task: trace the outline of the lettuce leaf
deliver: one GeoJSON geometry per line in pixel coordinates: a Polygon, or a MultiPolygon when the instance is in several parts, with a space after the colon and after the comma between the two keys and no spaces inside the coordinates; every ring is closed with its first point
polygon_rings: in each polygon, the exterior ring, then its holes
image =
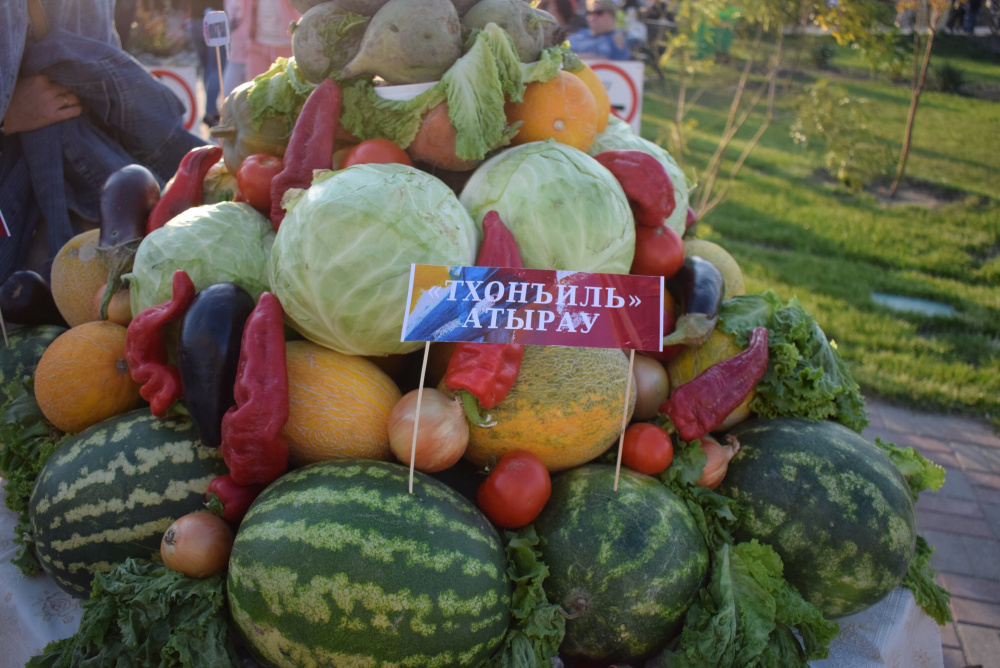
{"type": "Polygon", "coordinates": [[[510,531],[504,532],[507,541],[506,550],[509,564],[508,574],[514,586],[511,608],[512,622],[501,646],[488,663],[488,668],[550,668],[552,658],[558,656],[558,649],[565,634],[565,620],[559,605],[550,603],[542,585],[549,572],[537,548],[539,538],[531,524],[515,532],[510,531]]]}
{"type": "Polygon", "coordinates": [[[749,407],[759,417],[798,417],[811,420],[832,419],[860,433],[869,422],[860,389],[842,358],[813,317],[805,311],[794,297],[783,305],[776,293],[768,291],[764,293],[741,295],[728,300],[721,306],[718,326],[725,332],[732,335],[738,344],[745,346],[753,329],[761,325],[769,330],[769,359],[768,370],[756,388],[756,395],[749,407]]]}
{"type": "Polygon", "coordinates": [[[120,668],[143,668],[185,666],[236,666],[240,665],[228,632],[229,622],[226,603],[224,576],[218,575],[203,579],[193,579],[165,568],[162,564],[130,559],[106,574],[97,574],[78,631],[74,636],[47,644],[41,655],[29,659],[26,668],[66,668],[73,666],[120,668]]]}
{"type": "Polygon", "coordinates": [[[0,394],[0,449],[0,476],[5,481],[6,497],[5,503],[8,508],[18,514],[18,524],[15,528],[14,542],[20,547],[12,561],[25,575],[36,575],[40,569],[31,547],[33,543],[28,515],[30,495],[36,478],[44,464],[55,450],[64,434],[53,426],[43,415],[34,397],[32,378],[28,377],[11,381],[0,394]]]}
{"type": "Polygon", "coordinates": [[[797,667],[806,668],[810,660],[828,658],[829,645],[838,633],[839,625],[824,619],[818,610],[803,599],[783,578],[783,563],[773,548],[755,541],[733,545],[722,544],[713,551],[710,579],[688,611],[683,632],[659,658],[658,666],[676,668],[708,666],[749,668],[757,666],[797,667]],[[802,639],[800,644],[791,631],[792,626],[797,629],[802,639]]]}
{"type": "Polygon", "coordinates": [[[288,132],[290,133],[306,99],[316,86],[303,78],[295,65],[294,58],[276,58],[269,70],[255,77],[246,98],[251,108],[251,125],[258,130],[266,120],[275,116],[284,117],[288,132]]]}
{"type": "Polygon", "coordinates": [[[875,445],[889,456],[895,466],[907,481],[915,503],[921,492],[928,489],[935,491],[939,490],[945,482],[945,469],[941,466],[932,462],[911,447],[902,447],[883,441],[876,436],[875,445]]]}
{"type": "Polygon", "coordinates": [[[941,626],[952,620],[952,615],[949,607],[950,599],[950,593],[934,581],[935,571],[929,566],[934,549],[923,537],[918,535],[915,555],[901,584],[911,590],[918,605],[941,626]]]}

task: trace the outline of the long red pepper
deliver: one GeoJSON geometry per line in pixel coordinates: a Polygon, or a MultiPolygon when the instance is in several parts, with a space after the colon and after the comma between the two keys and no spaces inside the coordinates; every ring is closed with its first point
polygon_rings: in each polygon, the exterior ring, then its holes
{"type": "Polygon", "coordinates": [[[215,477],[210,483],[206,495],[209,508],[231,524],[239,524],[252,503],[265,487],[265,484],[240,485],[233,481],[230,473],[215,477]]]}
{"type": "Polygon", "coordinates": [[[280,434],[289,416],[289,398],[282,308],[277,296],[264,291],[244,326],[234,391],[235,404],[223,416],[221,428],[222,438],[221,450],[232,480],[239,485],[266,484],[278,478],[288,469],[288,447],[280,434]]]}
{"type": "MultiPolygon", "coordinates": [[[[445,387],[450,391],[460,393],[467,413],[479,423],[483,422],[474,406],[469,405],[467,397],[471,394],[484,409],[495,408],[507,395],[517,379],[523,358],[524,348],[522,344],[474,343],[458,343],[449,362],[444,379],[445,387]]],[[[483,223],[484,239],[477,257],[477,266],[523,268],[523,263],[514,237],[495,211],[486,213],[483,223]]]]}
{"type": "Polygon", "coordinates": [[[752,331],[747,348],[734,356],[711,366],[692,380],[678,387],[658,409],[671,419],[682,439],[688,442],[701,438],[721,425],[732,411],[739,406],[762,378],[768,367],[768,329],[758,326],[752,331]]]}
{"type": "Polygon", "coordinates": [[[282,198],[286,191],[292,188],[308,188],[312,182],[314,170],[331,169],[336,126],[339,118],[342,96],[340,88],[334,79],[326,78],[307,98],[294,125],[283,159],[283,169],[271,180],[271,205],[270,218],[276,231],[286,215],[282,205],[282,198]]]}
{"type": "Polygon", "coordinates": [[[162,332],[166,325],[181,318],[195,297],[196,288],[185,270],[176,270],[172,278],[172,297],[167,301],[144,310],[131,320],[127,328],[125,353],[131,376],[140,386],[140,395],[150,403],[151,412],[162,419],[176,400],[184,396],[178,366],[169,363],[169,356],[162,332]]]}
{"type": "Polygon", "coordinates": [[[595,159],[609,170],[616,178],[623,189],[631,207],[636,224],[651,227],[659,227],[673,212],[676,207],[673,183],[662,164],[650,154],[637,150],[622,150],[607,150],[596,155],[595,159]]]}
{"type": "Polygon", "coordinates": [[[146,224],[146,234],[159,229],[177,215],[190,208],[204,204],[204,181],[208,172],[222,157],[222,148],[212,145],[193,148],[183,157],[173,178],[150,212],[146,224]]]}

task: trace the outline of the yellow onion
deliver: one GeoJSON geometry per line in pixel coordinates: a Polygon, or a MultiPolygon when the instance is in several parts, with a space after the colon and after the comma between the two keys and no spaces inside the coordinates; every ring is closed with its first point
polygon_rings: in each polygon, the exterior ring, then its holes
{"type": "Polygon", "coordinates": [[[707,461],[703,470],[703,476],[694,484],[714,490],[721,483],[728,469],[728,464],[740,449],[740,445],[737,439],[730,435],[725,446],[711,436],[705,436],[700,439],[700,447],[707,457],[707,461]]]}
{"type": "Polygon", "coordinates": [[[460,399],[450,397],[437,389],[425,387],[421,390],[413,390],[404,395],[395,405],[389,416],[388,425],[390,448],[400,462],[409,465],[413,448],[414,424],[417,431],[413,469],[431,473],[446,469],[458,462],[464,454],[469,442],[469,428],[460,399]],[[419,420],[416,420],[418,397],[420,401],[419,420]]]}
{"type": "Polygon", "coordinates": [[[200,511],[185,515],[175,520],[165,532],[161,541],[160,550],[164,565],[169,569],[180,572],[191,578],[203,579],[222,571],[227,567],[234,540],[232,529],[222,518],[210,512],[200,511]]]}

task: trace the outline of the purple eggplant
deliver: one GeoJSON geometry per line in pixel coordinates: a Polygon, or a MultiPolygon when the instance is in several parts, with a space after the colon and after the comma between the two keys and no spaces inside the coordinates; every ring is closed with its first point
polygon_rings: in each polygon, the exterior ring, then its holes
{"type": "Polygon", "coordinates": [[[0,287],[0,312],[6,322],[28,326],[39,325],[57,325],[63,327],[69,327],[55,303],[48,283],[39,273],[29,270],[21,270],[12,273],[0,287]]]}
{"type": "Polygon", "coordinates": [[[710,262],[698,256],[688,256],[681,269],[667,281],[667,287],[680,309],[675,331],[663,339],[664,346],[673,345],[699,345],[709,338],[716,325],[725,290],[725,283],[720,271],[710,262]]]}
{"type": "Polygon", "coordinates": [[[100,317],[106,320],[108,303],[121,286],[121,276],[131,270],[138,247],[145,234],[146,219],[160,197],[161,190],[158,178],[146,167],[136,164],[130,164],[115,171],[106,179],[99,194],[99,236],[97,252],[108,269],[108,281],[100,309],[100,317]]]}
{"type": "Polygon", "coordinates": [[[226,411],[235,404],[233,393],[244,325],[256,305],[254,298],[242,287],[233,282],[210,285],[197,294],[181,321],[177,352],[177,364],[180,372],[186,407],[203,445],[213,447],[221,446],[221,420],[226,411]]]}
{"type": "Polygon", "coordinates": [[[121,168],[110,175],[104,183],[99,194],[99,216],[100,232],[98,246],[104,248],[110,248],[141,238],[145,235],[146,221],[151,210],[159,199],[161,190],[157,177],[146,167],[135,163],[121,168]]]}

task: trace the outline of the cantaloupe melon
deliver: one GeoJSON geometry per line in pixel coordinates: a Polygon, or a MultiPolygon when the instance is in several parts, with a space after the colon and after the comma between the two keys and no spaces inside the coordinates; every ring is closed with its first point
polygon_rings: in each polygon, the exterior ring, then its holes
{"type": "MultiPolygon", "coordinates": [[[[529,450],[538,456],[550,471],[559,471],[593,460],[618,441],[625,407],[625,393],[629,368],[628,359],[620,349],[543,346],[526,346],[518,379],[505,399],[488,413],[497,423],[489,428],[470,424],[470,437],[465,459],[478,466],[492,466],[507,452],[519,449],[529,450]]],[[[635,406],[635,391],[631,394],[627,411],[630,418],[635,406]]]]}

